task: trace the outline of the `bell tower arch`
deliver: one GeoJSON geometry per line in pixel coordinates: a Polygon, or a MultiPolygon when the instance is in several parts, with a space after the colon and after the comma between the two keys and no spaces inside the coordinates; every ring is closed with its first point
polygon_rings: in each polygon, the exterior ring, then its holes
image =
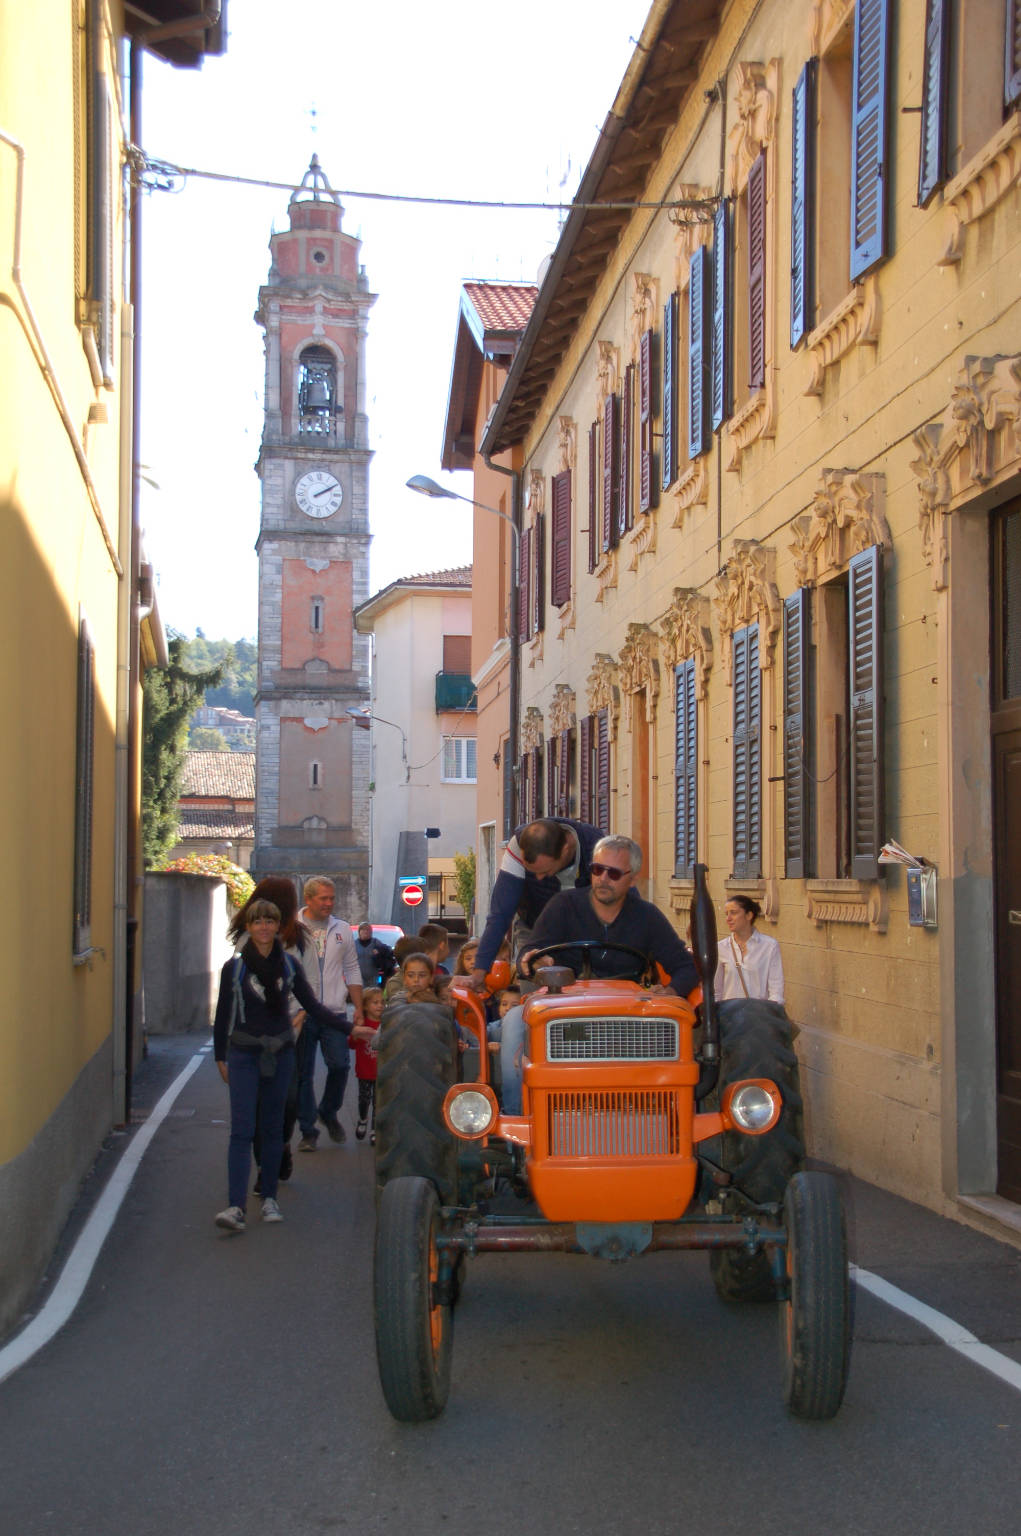
{"type": "Polygon", "coordinates": [[[264,428],[256,469],[261,482],[256,762],[255,877],[279,873],[301,879],[324,872],[337,882],[336,914],[356,922],[367,914],[369,847],[368,736],[353,728],[349,709],[367,707],[369,699],[369,639],[354,632],[353,611],[368,595],[368,428],[365,410],[365,351],[368,311],[375,300],[359,261],[360,241],[342,230],[343,210],[316,157],[288,205],[288,227],[271,235],[269,278],[260,291],[256,321],[264,329],[266,362],[264,428]]]}

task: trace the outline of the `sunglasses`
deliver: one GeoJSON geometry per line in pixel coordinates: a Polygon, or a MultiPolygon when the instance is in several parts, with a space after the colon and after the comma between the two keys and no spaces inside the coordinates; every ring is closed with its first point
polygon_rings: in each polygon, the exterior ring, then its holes
{"type": "Polygon", "coordinates": [[[620,880],[630,873],[629,869],[623,870],[594,861],[590,866],[590,871],[593,876],[605,876],[613,882],[620,880]]]}

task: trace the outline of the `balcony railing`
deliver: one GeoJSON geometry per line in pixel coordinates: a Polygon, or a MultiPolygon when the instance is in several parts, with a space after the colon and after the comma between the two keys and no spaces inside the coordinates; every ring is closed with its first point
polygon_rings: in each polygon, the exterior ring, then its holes
{"type": "Polygon", "coordinates": [[[475,686],[470,674],[442,672],[436,673],[435,698],[435,707],[437,712],[460,709],[476,710],[477,706],[475,686]]]}

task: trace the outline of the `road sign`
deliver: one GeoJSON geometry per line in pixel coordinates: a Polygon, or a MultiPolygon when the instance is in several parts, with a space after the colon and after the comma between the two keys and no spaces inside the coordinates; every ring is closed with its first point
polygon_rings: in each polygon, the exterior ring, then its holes
{"type": "Polygon", "coordinates": [[[415,907],[423,901],[423,890],[421,885],[410,884],[402,887],[401,896],[404,903],[410,907],[415,907]]]}
{"type": "Polygon", "coordinates": [[[405,877],[398,877],[398,883],[400,887],[413,886],[425,886],[425,876],[421,875],[412,875],[405,877]]]}

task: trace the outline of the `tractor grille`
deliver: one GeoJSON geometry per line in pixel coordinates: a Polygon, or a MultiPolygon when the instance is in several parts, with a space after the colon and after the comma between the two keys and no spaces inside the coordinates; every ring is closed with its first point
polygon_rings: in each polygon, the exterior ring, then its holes
{"type": "Polygon", "coordinates": [[[554,1092],[547,1095],[547,1139],[550,1157],[606,1157],[611,1158],[658,1157],[677,1154],[679,1150],[679,1118],[676,1094],[670,1090],[641,1090],[637,1091],[554,1092]]]}
{"type": "Polygon", "coordinates": [[[593,1019],[552,1019],[547,1024],[547,1057],[548,1061],[645,1061],[676,1060],[678,1055],[678,1027],[676,1021],[666,1018],[611,1018],[593,1019]]]}

